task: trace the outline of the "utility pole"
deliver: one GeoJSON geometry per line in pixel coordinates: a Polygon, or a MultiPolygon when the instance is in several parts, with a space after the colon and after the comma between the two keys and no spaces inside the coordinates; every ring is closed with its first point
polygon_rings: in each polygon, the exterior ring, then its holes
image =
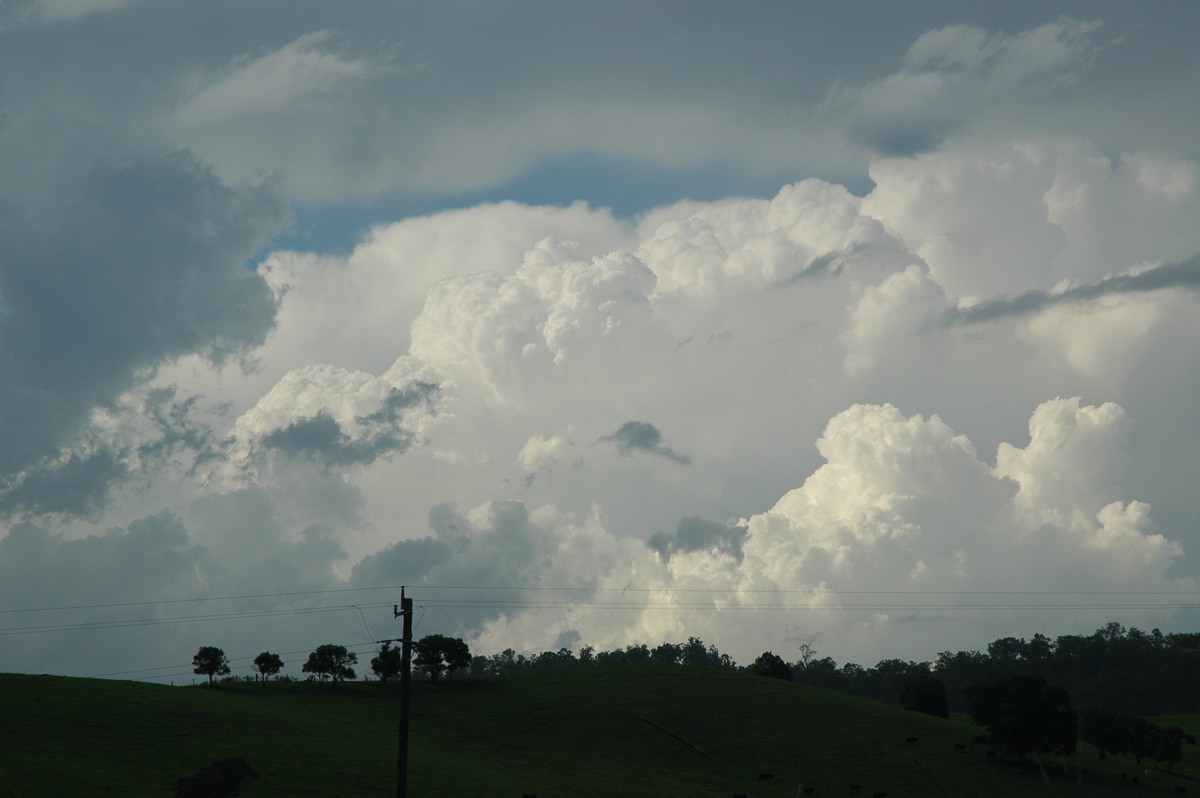
{"type": "Polygon", "coordinates": [[[403,617],[402,649],[401,690],[397,766],[397,779],[396,798],[407,798],[408,743],[409,731],[409,708],[410,702],[412,634],[413,600],[406,597],[402,585],[400,604],[394,607],[394,617],[403,617]]]}

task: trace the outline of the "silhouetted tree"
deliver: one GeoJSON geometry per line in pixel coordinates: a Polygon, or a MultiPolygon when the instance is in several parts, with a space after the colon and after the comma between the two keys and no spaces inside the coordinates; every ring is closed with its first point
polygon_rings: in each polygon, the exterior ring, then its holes
{"type": "Polygon", "coordinates": [[[1067,690],[1050,686],[1040,677],[1019,675],[1001,679],[992,683],[971,685],[963,690],[967,700],[967,711],[973,721],[987,729],[989,742],[998,750],[1021,757],[1029,753],[1072,753],[1075,747],[1077,723],[1067,690]]]}
{"type": "MultiPolygon", "coordinates": [[[[439,635],[428,635],[419,640],[414,661],[417,668],[428,673],[432,682],[438,682],[441,672],[446,672],[452,677],[453,670],[471,667],[471,657],[467,644],[460,639],[439,635]]],[[[515,662],[510,648],[503,655],[504,660],[511,664],[515,662]]],[[[524,658],[520,657],[522,663],[524,658]]]]}
{"type": "Polygon", "coordinates": [[[944,683],[932,675],[918,673],[910,678],[905,684],[900,699],[900,705],[907,709],[922,713],[945,718],[950,716],[946,688],[944,683]]]}
{"type": "Polygon", "coordinates": [[[202,646],[193,658],[194,673],[207,675],[211,686],[213,675],[225,675],[231,672],[227,658],[222,649],[214,646],[202,646]]]}
{"type": "Polygon", "coordinates": [[[1171,772],[1175,764],[1183,759],[1182,744],[1185,742],[1193,745],[1197,744],[1196,738],[1185,732],[1180,728],[1173,725],[1160,730],[1158,742],[1154,755],[1155,761],[1167,762],[1168,772],[1171,772]]]}
{"type": "Polygon", "coordinates": [[[443,659],[447,667],[447,678],[452,681],[452,677],[455,670],[467,669],[471,663],[471,654],[467,643],[461,639],[452,637],[447,639],[446,647],[443,653],[443,659]]]}
{"type": "Polygon", "coordinates": [[[254,660],[254,665],[263,679],[264,685],[269,677],[277,674],[283,669],[283,663],[280,657],[276,654],[268,652],[261,652],[254,660]]]}
{"type": "Polygon", "coordinates": [[[304,673],[315,673],[322,681],[327,675],[331,680],[332,686],[336,687],[337,681],[356,678],[355,672],[349,665],[357,663],[357,653],[347,651],[346,646],[331,644],[323,644],[311,653],[302,668],[304,673]]]}
{"type": "Polygon", "coordinates": [[[403,666],[403,651],[399,648],[392,648],[390,642],[384,642],[380,648],[377,655],[370,660],[370,668],[380,681],[381,686],[386,686],[387,680],[400,674],[403,666]]]}
{"type": "Polygon", "coordinates": [[[679,646],[678,660],[681,664],[698,667],[707,667],[720,668],[722,664],[721,655],[715,646],[711,645],[707,646],[697,637],[691,636],[686,643],[679,646]]]}
{"type": "Polygon", "coordinates": [[[656,664],[675,664],[679,662],[680,658],[681,648],[680,644],[665,642],[651,650],[651,661],[656,664]]]}
{"type": "Polygon", "coordinates": [[[1080,736],[1083,741],[1097,747],[1099,754],[1120,754],[1129,752],[1130,733],[1132,726],[1132,718],[1103,709],[1090,707],[1081,711],[1080,726],[1080,736]]]}
{"type": "Polygon", "coordinates": [[[792,668],[780,656],[768,651],[760,655],[749,667],[749,672],[755,675],[771,678],[775,678],[790,681],[792,680],[792,668]]]}

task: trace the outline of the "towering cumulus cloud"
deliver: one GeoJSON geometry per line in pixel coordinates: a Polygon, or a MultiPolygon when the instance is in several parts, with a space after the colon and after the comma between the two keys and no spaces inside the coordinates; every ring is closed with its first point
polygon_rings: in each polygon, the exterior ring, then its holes
{"type": "Polygon", "coordinates": [[[745,664],[766,649],[792,660],[802,643],[842,662],[934,658],[940,650],[980,648],[996,637],[1088,632],[1111,621],[1173,631],[1196,623],[1200,371],[1200,156],[1196,141],[1194,12],[1162,3],[981,6],[969,21],[954,4],[878,5],[872,27],[842,18],[840,4],[656,3],[631,15],[582,4],[547,14],[538,4],[327,7],[213,0],[212,8],[125,0],[27,0],[0,8],[0,577],[0,669],[187,678],[198,645],[218,645],[243,667],[262,649],[303,652],[332,641],[365,653],[397,632],[392,607],[403,584],[423,609],[422,632],[462,635],[477,653],[704,639],[745,664]]]}

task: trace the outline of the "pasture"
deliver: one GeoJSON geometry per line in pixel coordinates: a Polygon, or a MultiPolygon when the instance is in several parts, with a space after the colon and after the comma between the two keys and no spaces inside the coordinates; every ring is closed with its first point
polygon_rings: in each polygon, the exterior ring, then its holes
{"type": "MultiPolygon", "coordinates": [[[[986,757],[985,745],[956,749],[980,731],[963,716],[941,719],[830,692],[742,674],[676,666],[628,666],[457,680],[451,684],[414,683],[411,717],[409,795],[419,798],[554,796],[693,796],[791,798],[797,795],[905,798],[1028,798],[1032,796],[1135,796],[1200,794],[1200,751],[1189,745],[1174,775],[1120,756],[1100,762],[1089,746],[1076,758],[1044,758],[1040,764],[986,757]]],[[[395,684],[345,683],[334,689],[309,683],[234,684],[185,687],[42,676],[0,675],[0,767],[19,798],[69,798],[73,796],[170,796],[174,781],[222,758],[243,756],[260,776],[241,793],[246,798],[394,796],[399,690],[395,684]]],[[[1200,734],[1195,716],[1157,719],[1200,734]]]]}

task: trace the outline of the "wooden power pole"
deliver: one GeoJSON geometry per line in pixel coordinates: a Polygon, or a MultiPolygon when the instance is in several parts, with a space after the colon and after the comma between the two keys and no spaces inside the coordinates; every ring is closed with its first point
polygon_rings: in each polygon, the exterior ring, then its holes
{"type": "Polygon", "coordinates": [[[402,666],[400,676],[401,691],[398,746],[396,798],[407,798],[408,747],[411,670],[413,599],[406,597],[402,585],[400,605],[394,608],[394,617],[403,617],[402,650],[402,666]]]}

